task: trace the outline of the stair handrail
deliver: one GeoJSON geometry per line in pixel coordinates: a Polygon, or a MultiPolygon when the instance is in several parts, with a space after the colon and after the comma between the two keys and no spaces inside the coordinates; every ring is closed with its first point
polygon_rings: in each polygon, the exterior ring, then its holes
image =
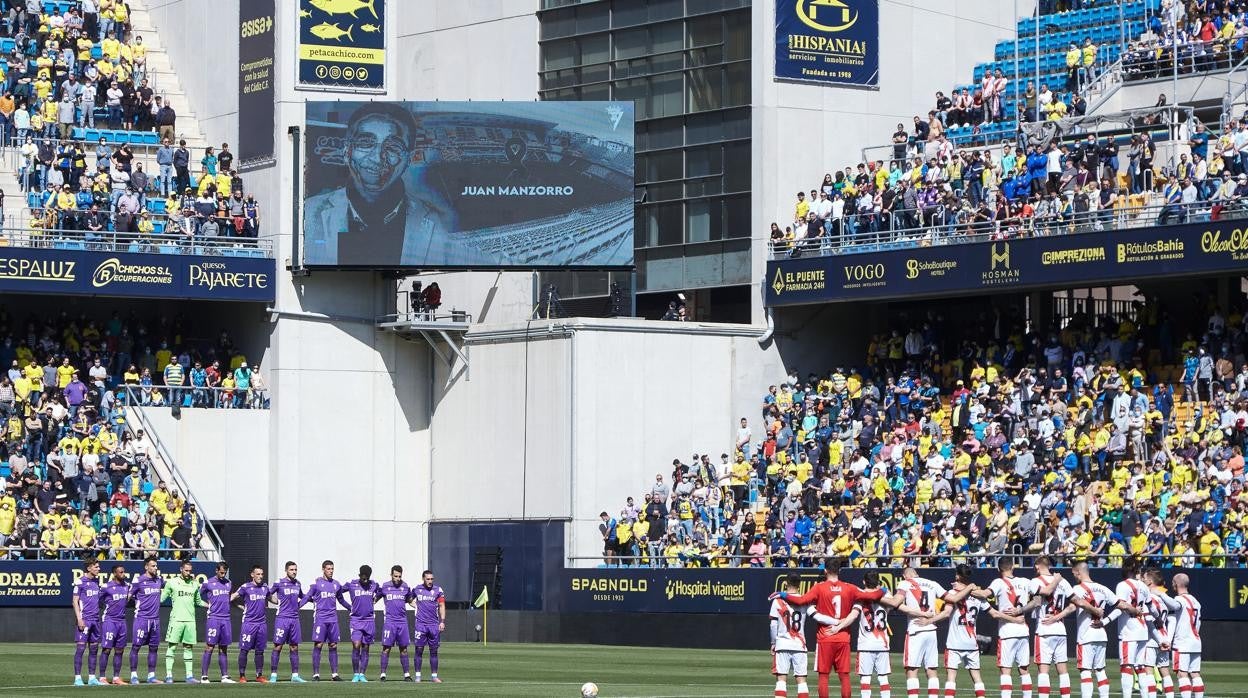
{"type": "MultiPolygon", "coordinates": [[[[223,544],[205,509],[194,494],[187,479],[177,466],[176,462],[153,427],[153,424],[146,414],[133,385],[124,385],[126,397],[126,415],[135,415],[139,426],[150,440],[164,464],[170,480],[180,488],[187,502],[195,505],[202,518],[204,525],[204,534],[211,544],[212,550],[201,544],[197,546],[210,553],[214,551],[220,560],[223,555],[223,544]]],[[[137,438],[135,420],[126,419],[125,423],[127,430],[137,438]]]]}

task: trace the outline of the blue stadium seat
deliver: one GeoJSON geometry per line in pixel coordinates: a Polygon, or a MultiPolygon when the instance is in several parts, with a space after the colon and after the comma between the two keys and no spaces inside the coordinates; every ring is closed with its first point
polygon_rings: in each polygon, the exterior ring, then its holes
{"type": "Polygon", "coordinates": [[[160,254],[165,254],[172,255],[181,253],[181,248],[175,245],[167,244],[162,244],[157,247],[160,254]]]}
{"type": "Polygon", "coordinates": [[[94,143],[100,138],[100,131],[97,129],[89,129],[84,129],[84,140],[94,143]]]}
{"type": "Polygon", "coordinates": [[[165,230],[166,224],[164,220],[154,220],[153,223],[153,230],[155,234],[163,234],[165,230]]]}
{"type": "Polygon", "coordinates": [[[157,215],[163,215],[166,211],[166,200],[156,197],[150,197],[147,202],[147,209],[157,215]]]}
{"type": "Polygon", "coordinates": [[[85,129],[79,127],[75,127],[71,129],[71,137],[78,140],[84,139],[85,133],[85,129]]]}
{"type": "Polygon", "coordinates": [[[149,145],[159,145],[160,142],[159,133],[152,130],[152,132],[143,132],[143,143],[149,145]]]}
{"type": "Polygon", "coordinates": [[[0,38],[0,52],[7,54],[16,48],[16,43],[14,39],[7,37],[0,38]]]}
{"type": "Polygon", "coordinates": [[[90,51],[90,55],[92,59],[98,61],[103,56],[102,49],[99,45],[93,45],[90,51]]]}
{"type": "Polygon", "coordinates": [[[137,253],[141,251],[141,247],[138,243],[132,242],[128,247],[128,251],[132,253],[137,253]]]}

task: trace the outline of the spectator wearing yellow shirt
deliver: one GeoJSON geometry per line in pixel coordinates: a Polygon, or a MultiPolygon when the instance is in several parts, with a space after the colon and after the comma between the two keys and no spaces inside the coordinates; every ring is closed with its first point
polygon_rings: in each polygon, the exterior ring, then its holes
{"type": "Polygon", "coordinates": [[[78,370],[71,365],[69,357],[64,357],[60,366],[56,367],[57,386],[58,390],[62,390],[72,382],[73,376],[78,370]]]}

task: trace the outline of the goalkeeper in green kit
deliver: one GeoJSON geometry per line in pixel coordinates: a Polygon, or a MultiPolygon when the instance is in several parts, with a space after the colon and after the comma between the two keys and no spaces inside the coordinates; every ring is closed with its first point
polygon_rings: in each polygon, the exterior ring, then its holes
{"type": "Polygon", "coordinates": [[[166,638],[167,648],[165,658],[166,673],[165,684],[174,683],[173,670],[175,649],[178,644],[182,644],[186,683],[198,683],[194,677],[193,666],[193,648],[197,637],[196,618],[196,606],[208,606],[199,596],[199,583],[192,575],[192,565],[190,561],[182,561],[180,568],[180,575],[169,581],[165,586],[162,593],[162,603],[167,599],[171,599],[171,610],[166,638]]]}

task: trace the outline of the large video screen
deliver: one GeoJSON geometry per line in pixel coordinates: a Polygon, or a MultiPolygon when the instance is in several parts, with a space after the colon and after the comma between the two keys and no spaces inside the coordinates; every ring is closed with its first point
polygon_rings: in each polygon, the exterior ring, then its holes
{"type": "Polygon", "coordinates": [[[309,267],[357,269],[629,268],[633,265],[634,217],[634,114],[632,102],[308,102],[307,108],[305,192],[303,207],[303,263],[309,267]]]}

